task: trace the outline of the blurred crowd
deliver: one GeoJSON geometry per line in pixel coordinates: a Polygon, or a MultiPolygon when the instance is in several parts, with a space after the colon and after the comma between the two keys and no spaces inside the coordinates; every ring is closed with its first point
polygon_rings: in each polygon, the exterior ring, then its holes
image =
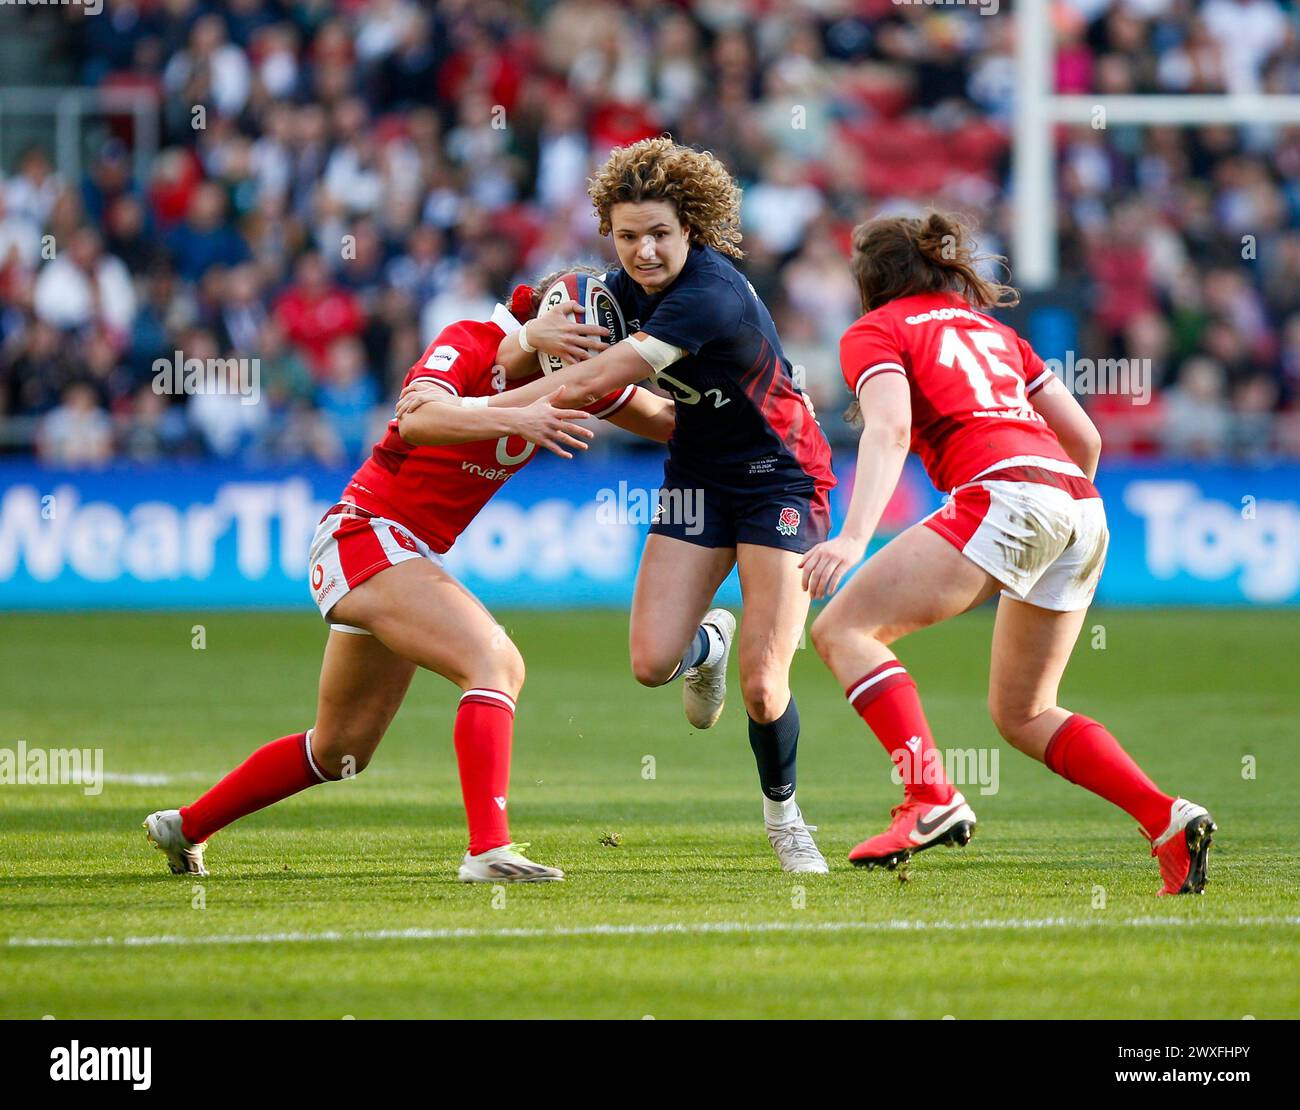
{"type": "MultiPolygon", "coordinates": [[[[155,91],[163,146],[146,182],[133,179],[131,120],[117,117],[97,140],[82,180],[65,180],[39,142],[0,168],[0,428],[0,450],[32,450],[57,463],[206,455],[254,462],[353,461],[386,421],[399,380],[440,328],[456,318],[485,318],[513,284],[570,263],[612,260],[591,216],[585,180],[612,146],[663,132],[719,154],[744,186],[745,272],[773,311],[790,360],[800,366],[832,439],[853,435],[837,416],[848,400],[837,369],[837,338],[859,312],[846,261],[849,229],[868,214],[958,208],[980,227],[983,248],[1004,254],[1015,215],[1008,194],[1015,71],[1013,5],[984,16],[979,6],[863,0],[561,0],[512,3],[501,0],[267,0],[106,2],[102,16],[32,9],[33,18],[56,18],[83,85],[155,91]],[[153,387],[157,359],[258,359],[259,403],[231,391],[169,396],[153,387]]],[[[1300,128],[1063,127],[1058,136],[1061,285],[1028,299],[1012,319],[1047,358],[1128,358],[1149,367],[1157,390],[1143,407],[1122,396],[1087,397],[1112,452],[1220,456],[1300,452],[1300,128]]],[[[1296,9],[1276,0],[1057,0],[1055,80],[1059,92],[1300,92],[1296,9]]]]}

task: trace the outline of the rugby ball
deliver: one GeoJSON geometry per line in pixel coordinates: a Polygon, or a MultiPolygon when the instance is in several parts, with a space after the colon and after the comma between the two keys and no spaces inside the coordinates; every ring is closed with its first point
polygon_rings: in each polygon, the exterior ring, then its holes
{"type": "MultiPolygon", "coordinates": [[[[620,308],[612,293],[599,276],[584,272],[573,272],[561,276],[545,291],[538,308],[538,315],[567,300],[572,300],[584,306],[585,313],[581,321],[602,326],[607,332],[606,342],[612,345],[627,337],[626,324],[620,308]]],[[[539,350],[537,355],[542,371],[547,374],[554,373],[569,364],[565,359],[539,350]]]]}

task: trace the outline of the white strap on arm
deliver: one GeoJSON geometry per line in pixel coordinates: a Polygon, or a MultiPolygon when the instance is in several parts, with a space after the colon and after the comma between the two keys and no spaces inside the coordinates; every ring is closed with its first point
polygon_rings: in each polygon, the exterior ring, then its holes
{"type": "Polygon", "coordinates": [[[648,335],[641,337],[631,336],[623,341],[632,345],[633,349],[647,362],[656,375],[686,355],[685,350],[648,335]]]}

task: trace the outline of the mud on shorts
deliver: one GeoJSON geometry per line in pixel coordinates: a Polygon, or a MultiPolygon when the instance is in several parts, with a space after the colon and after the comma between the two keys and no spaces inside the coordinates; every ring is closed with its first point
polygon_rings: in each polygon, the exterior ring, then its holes
{"type": "Polygon", "coordinates": [[[1089,607],[1104,566],[1109,537],[1104,506],[1094,486],[1076,466],[1055,460],[1029,457],[1004,461],[953,491],[948,502],[923,523],[953,544],[961,553],[1004,585],[1003,594],[1048,610],[1067,612],[1089,607]]]}

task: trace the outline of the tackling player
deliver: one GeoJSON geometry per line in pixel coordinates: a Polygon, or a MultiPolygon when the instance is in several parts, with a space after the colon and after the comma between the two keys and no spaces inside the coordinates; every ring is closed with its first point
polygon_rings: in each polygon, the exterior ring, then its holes
{"type": "MultiPolygon", "coordinates": [[[[509,387],[497,363],[497,349],[523,316],[535,314],[539,294],[520,286],[509,310],[499,305],[490,322],[461,321],[443,329],[405,379],[426,384],[449,403],[427,404],[394,420],[316,531],[309,559],[311,589],[323,617],[330,622],[313,728],[268,742],[193,803],[178,810],[158,811],[145,820],[147,835],[166,855],[173,873],[205,874],[203,854],[207,838],[232,821],[320,783],[351,776],[364,770],[405,696],[417,665],[442,675],[462,690],[453,729],[470,842],[457,876],[465,882],[560,881],[564,872],[529,861],[511,842],[506,812],[515,705],[525,676],[520,652],[481,604],[443,568],[441,557],[489,499],[543,446],[567,459],[593,435],[579,424],[589,413],[556,408],[545,395],[522,407],[496,408],[464,400],[509,387]]],[[[656,441],[667,441],[673,427],[673,403],[630,385],[591,406],[589,412],[656,441]]],[[[533,320],[533,342],[558,355],[604,345],[580,336],[558,312],[533,320]]]]}
{"type": "Polygon", "coordinates": [[[903,772],[906,793],[887,831],[856,846],[849,855],[854,864],[891,866],[934,844],[967,842],[976,816],[945,776],[913,680],[888,646],[903,635],[958,615],[1000,591],[991,652],[989,709],[1005,740],[1058,774],[1117,805],[1137,821],[1159,861],[1164,894],[1202,893],[1214,823],[1204,807],[1161,792],[1101,723],[1058,705],[1058,687],[1103,568],[1109,535],[1103,506],[1093,482],[1102,443],[1089,417],[1024,340],[982,310],[1017,303],[1016,291],[981,278],[965,226],[936,212],[925,219],[885,218],[863,223],[854,230],[852,263],[865,313],[841,338],[841,366],[863,420],[852,502],[841,534],[809,551],[802,564],[813,597],[826,596],[861,559],[898,480],[910,443],[937,488],[952,491],[946,506],[897,537],[871,558],[815,620],[811,634],[818,652],[845,688],[848,698],[903,772]]]}
{"type": "MultiPolygon", "coordinates": [[[[676,420],[657,512],[640,564],[630,620],[630,661],[637,680],[653,688],[683,677],[683,702],[690,724],[702,729],[714,725],[724,705],[727,662],[736,627],[733,614],[710,603],[733,566],[738,567],[745,611],[739,634],[739,673],[751,747],[757,762],[767,835],[786,872],[823,872],[828,869],[795,800],[799,714],[789,686],[789,668],[803,632],[809,601],[799,570],[800,556],[828,533],[831,451],[793,374],[766,306],[731,260],[740,256],[739,188],[715,156],[676,145],[666,136],[617,148],[589,186],[602,235],[611,235],[621,268],[606,277],[633,334],[613,347],[491,404],[521,403],[563,384],[559,405],[579,407],[651,374],[676,400],[676,420]]],[[[528,363],[532,328],[513,337],[501,353],[506,366],[528,363]]]]}

